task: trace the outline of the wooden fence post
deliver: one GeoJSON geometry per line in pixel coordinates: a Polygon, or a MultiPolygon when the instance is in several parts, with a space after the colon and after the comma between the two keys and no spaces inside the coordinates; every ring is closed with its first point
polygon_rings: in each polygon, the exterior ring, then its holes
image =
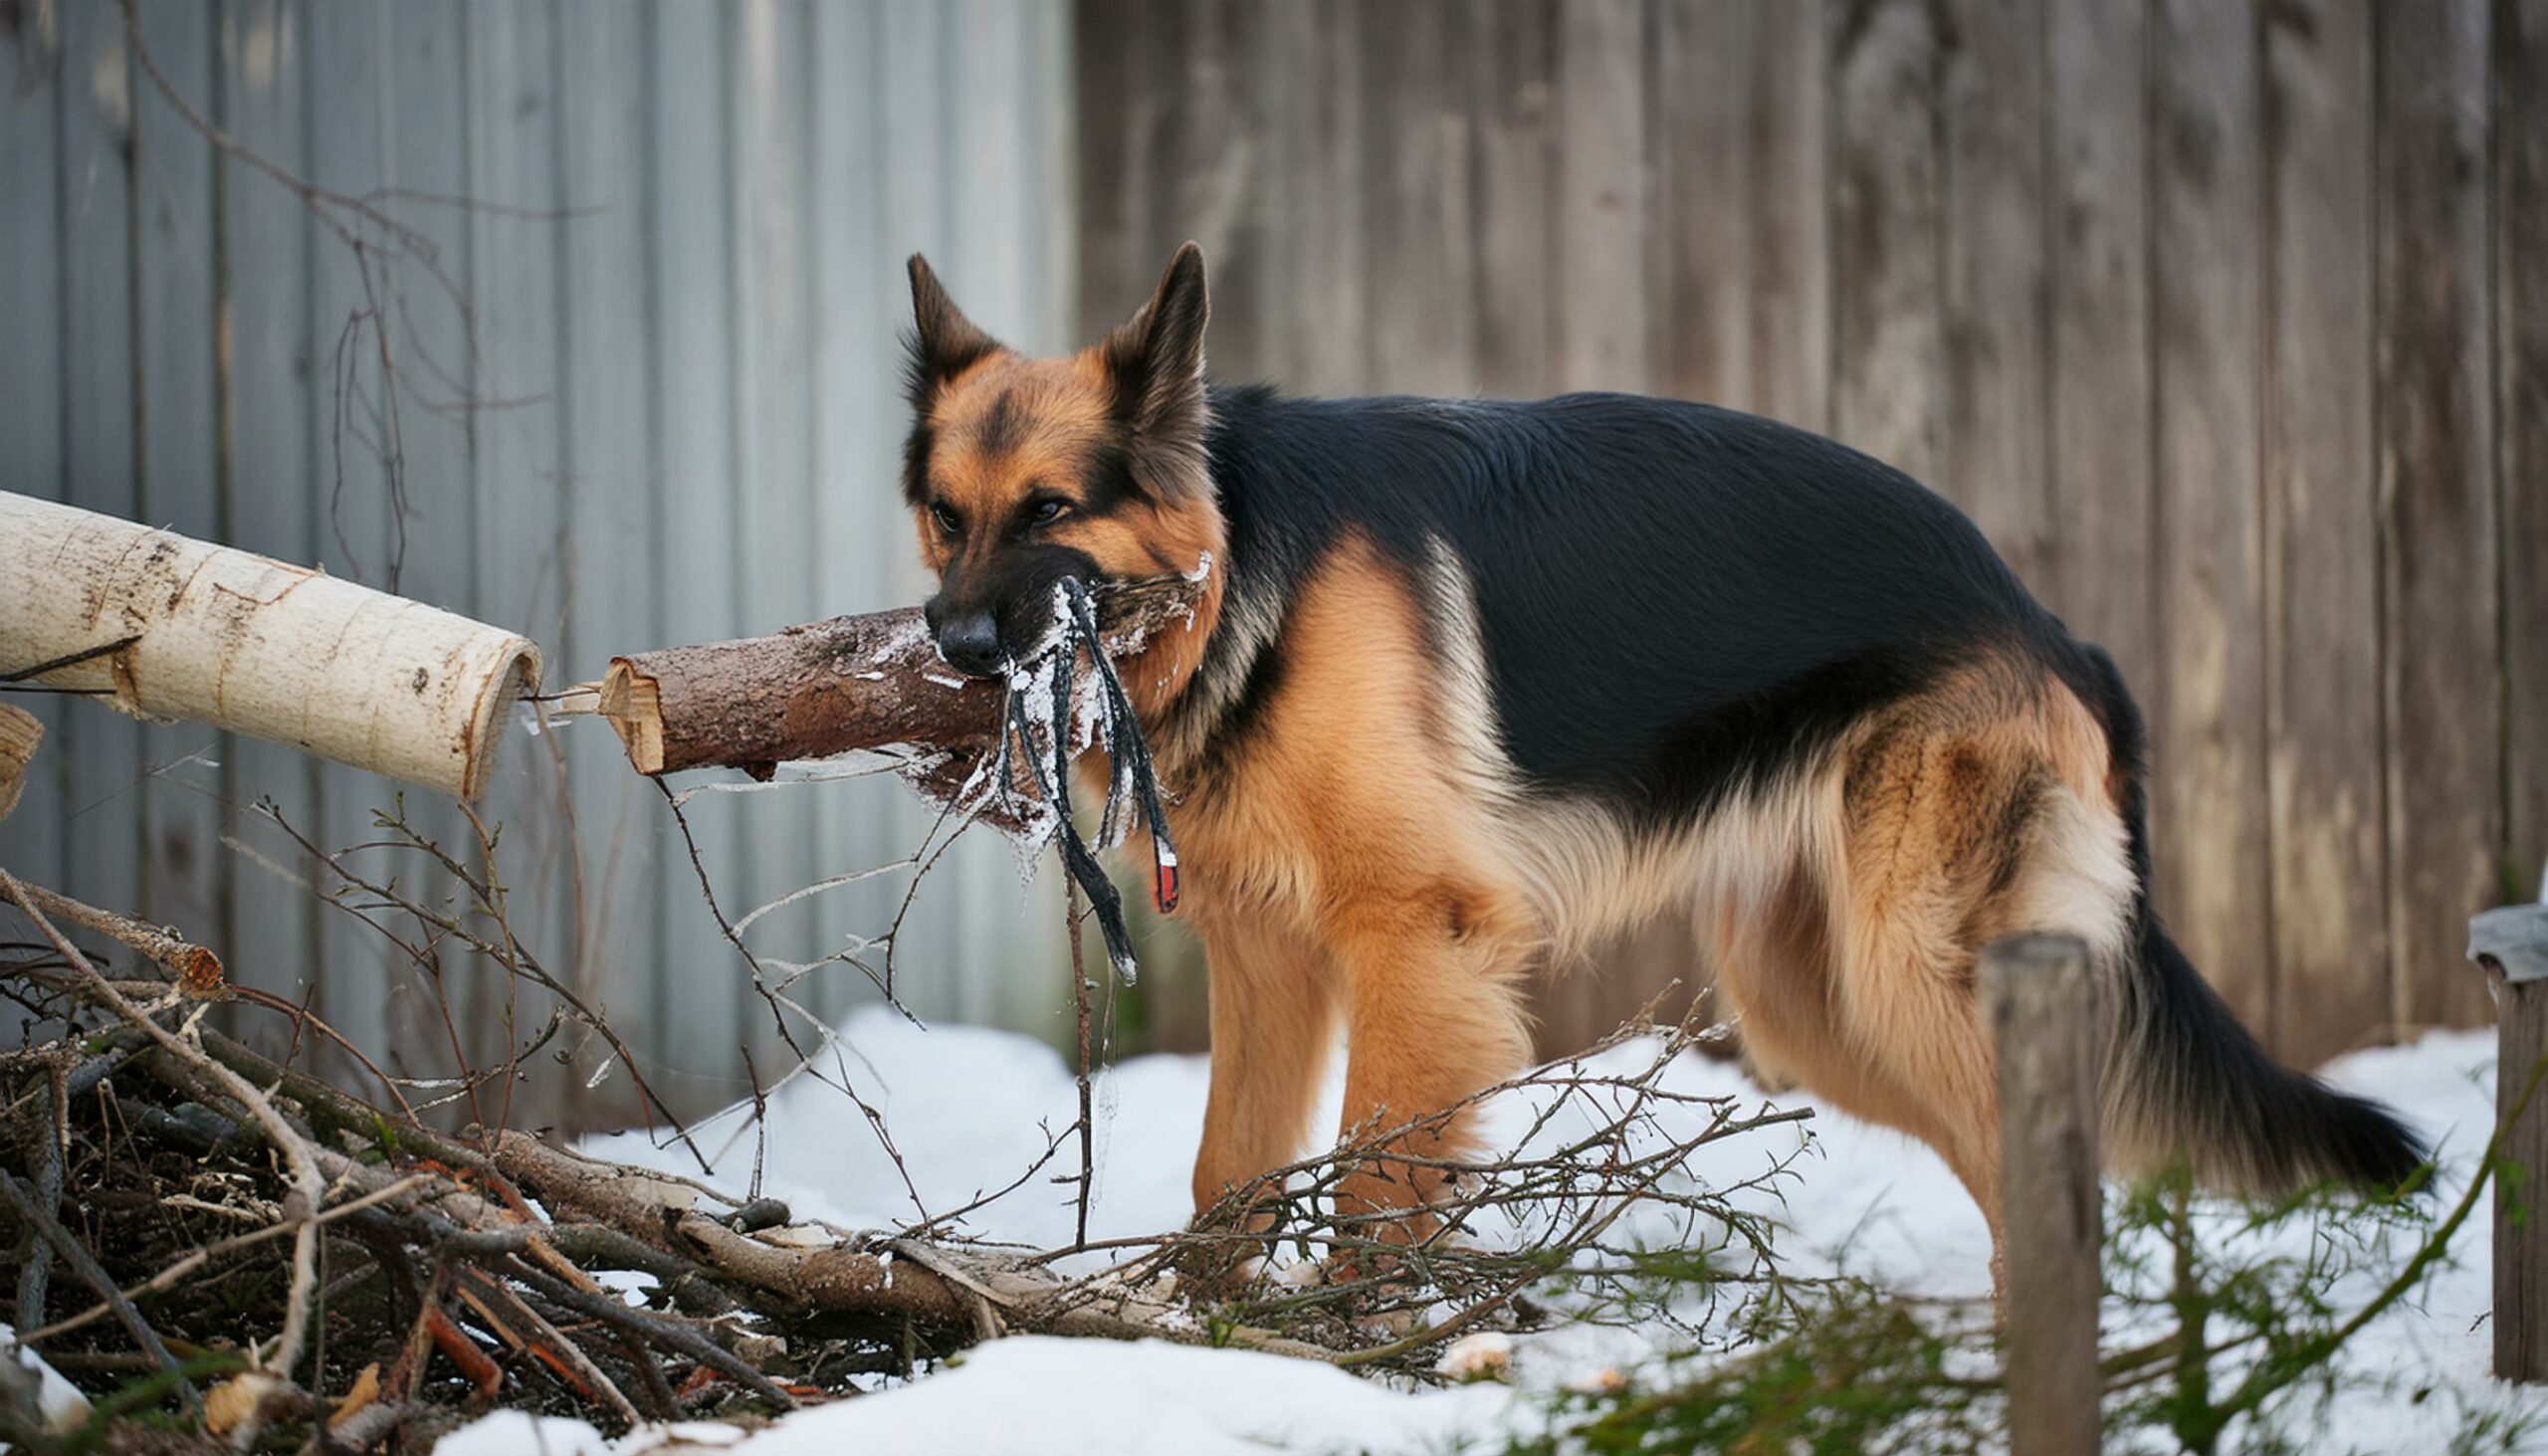
{"type": "Polygon", "coordinates": [[[2099,1445],[2100,1191],[2096,1151],[2097,1107],[2093,993],[2084,942],[2072,936],[2029,935],[1994,942],[1982,954],[1982,979],[1997,1047],[2004,1167],[2003,1338],[2009,1393],[2010,1448],[2014,1456],[2093,1456],[2099,1445]]]}
{"type": "MultiPolygon", "coordinates": [[[[2515,1124],[2503,1128],[2494,1197],[2492,1320],[2495,1374],[2506,1380],[2533,1383],[2548,1381],[2548,1112],[2536,1098],[2515,1124]]],[[[2493,977],[2498,1014],[2498,1119],[2509,1118],[2534,1068],[2548,1051],[2548,905],[2506,906],[2471,918],[2468,954],[2493,977]]]]}

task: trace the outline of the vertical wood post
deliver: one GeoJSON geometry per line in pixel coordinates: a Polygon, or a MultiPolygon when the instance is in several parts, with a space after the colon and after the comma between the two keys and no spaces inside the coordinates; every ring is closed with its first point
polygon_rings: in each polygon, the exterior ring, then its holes
{"type": "MultiPolygon", "coordinates": [[[[2536,1098],[2515,1124],[2504,1126],[2498,1149],[2500,1168],[2494,1190],[2493,1300],[2494,1367],[2498,1378],[2529,1383],[2548,1381],[2548,1109],[2536,1098]]],[[[2548,905],[2504,907],[2471,918],[2468,954],[2494,977],[2498,1015],[2498,1119],[2508,1119],[2541,1057],[2548,1054],[2548,905]]]]}
{"type": "Polygon", "coordinates": [[[2092,992],[2085,945],[2071,936],[2021,936],[1995,942],[1982,953],[1982,981],[1997,1046],[2004,1168],[2002,1251],[2005,1262],[2003,1337],[2010,1400],[2010,1435],[2012,1456],[2091,1456],[2099,1447],[2100,1191],[2096,1163],[2096,1066],[2092,992]]]}

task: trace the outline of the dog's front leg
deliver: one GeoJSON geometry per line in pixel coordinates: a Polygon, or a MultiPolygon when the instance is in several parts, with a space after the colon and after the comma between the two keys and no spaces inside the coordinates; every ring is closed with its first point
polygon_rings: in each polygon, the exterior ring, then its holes
{"type": "Polygon", "coordinates": [[[1208,962],[1211,1051],[1209,1089],[1203,1134],[1192,1177],[1195,1217],[1200,1220],[1231,1190],[1300,1156],[1336,1029],[1337,983],[1332,962],[1313,940],[1270,917],[1242,916],[1200,923],[1208,962]]]}
{"type": "MultiPolygon", "coordinates": [[[[1530,946],[1523,917],[1508,895],[1456,876],[1376,885],[1336,909],[1330,934],[1347,985],[1350,1054],[1342,1134],[1351,1144],[1444,1113],[1471,1095],[1520,1071],[1530,1048],[1519,985],[1530,946]]],[[[1449,1173],[1433,1163],[1468,1153],[1474,1108],[1387,1140],[1376,1152],[1402,1152],[1423,1162],[1371,1156],[1341,1183],[1337,1209],[1348,1241],[1413,1242],[1430,1227],[1422,1215],[1396,1216],[1432,1200],[1449,1173]]]]}

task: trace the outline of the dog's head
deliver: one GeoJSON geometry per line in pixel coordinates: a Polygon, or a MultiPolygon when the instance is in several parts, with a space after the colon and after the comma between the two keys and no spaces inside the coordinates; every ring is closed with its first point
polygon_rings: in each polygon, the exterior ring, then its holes
{"type": "Polygon", "coordinates": [[[926,617],[947,662],[970,674],[994,674],[1038,645],[1050,628],[1056,584],[1075,575],[1093,587],[1110,579],[1192,572],[1221,547],[1221,524],[1205,463],[1204,329],[1208,311],[1201,250],[1189,242],[1175,255],[1148,305],[1098,344],[1069,356],[1030,359],[1003,346],[964,317],[920,255],[909,260],[915,314],[908,361],[908,389],[914,417],[906,449],[904,492],[915,517],[924,560],[940,577],[926,617]]]}

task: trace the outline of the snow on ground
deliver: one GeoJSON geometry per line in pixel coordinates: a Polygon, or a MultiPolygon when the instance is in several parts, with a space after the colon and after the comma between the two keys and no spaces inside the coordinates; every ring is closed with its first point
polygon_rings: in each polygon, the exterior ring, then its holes
{"type": "MultiPolygon", "coordinates": [[[[1144,1453],[1490,1450],[1541,1425],[1548,1392],[1658,1353],[1633,1333],[1573,1328],[1515,1339],[1509,1383],[1407,1391],[1306,1361],[1244,1352],[1033,1338],[998,1341],[918,1381],[797,1414],[756,1435],[694,1426],[688,1441],[743,1456],[804,1456],[835,1451],[1144,1453]]],[[[881,1009],[857,1013],[844,1028],[849,1082],[884,1116],[923,1203],[937,1212],[1011,1181],[1076,1115],[1076,1087],[1063,1062],[1039,1041],[969,1027],[923,1030],[881,1009]]],[[[1988,1231],[1978,1212],[1936,1155],[1906,1138],[1825,1111],[1786,1192],[1784,1252],[1792,1268],[1841,1267],[1910,1293],[1987,1295],[1988,1231]]],[[[2417,1308],[2400,1308],[2356,1338],[2345,1358],[2381,1388],[2344,1395],[2309,1449],[2391,1453],[2445,1452],[2464,1411],[2517,1403],[2548,1416],[2548,1400],[2514,1393],[2488,1378],[2488,1215],[2481,1205],[2417,1308]]],[[[1207,1081],[1204,1058],[1156,1056],[1125,1062],[1103,1080],[1101,1159],[1091,1238],[1143,1235],[1181,1224],[1207,1081]]],[[[905,1182],[862,1115],[834,1088],[801,1078],[771,1099],[764,1192],[787,1200],[796,1215],[864,1228],[915,1217],[905,1182]]],[[[2391,1102],[2444,1148],[2443,1205],[2463,1187],[2492,1120],[2492,1033],[2455,1033],[2347,1057],[2327,1070],[2338,1085],[2391,1102]]],[[[613,1446],[580,1425],[511,1416],[446,1439],[443,1456],[597,1455],[668,1449],[663,1433],[642,1433],[613,1446]]],[[[1049,1247],[1069,1242],[1073,1213],[1066,1194],[1038,1178],[967,1220],[976,1235],[1049,1247]]],[[[1797,1130],[1777,1129],[1705,1147],[1694,1171],[1720,1186],[1745,1179],[1797,1145],[1797,1130]]],[[[753,1164],[754,1140],[730,1118],[701,1131],[725,1183],[740,1188],[753,1164]]],[[[1671,1074],[1676,1088],[1762,1100],[1737,1068],[1689,1056],[1671,1074]]],[[[587,1143],[597,1154],[695,1172],[683,1153],[629,1134],[587,1143]]],[[[2339,1292],[2360,1301],[2385,1272],[2339,1292]]],[[[1625,1068],[1644,1065],[1633,1048],[1613,1053],[1625,1068]]]]}
{"type": "MultiPolygon", "coordinates": [[[[36,1411],[48,1430],[65,1433],[82,1427],[91,1417],[93,1406],[86,1396],[37,1352],[17,1344],[14,1327],[0,1322],[0,1358],[13,1358],[19,1367],[38,1376],[36,1411]]],[[[0,1456],[11,1450],[8,1444],[0,1441],[0,1456]]]]}

